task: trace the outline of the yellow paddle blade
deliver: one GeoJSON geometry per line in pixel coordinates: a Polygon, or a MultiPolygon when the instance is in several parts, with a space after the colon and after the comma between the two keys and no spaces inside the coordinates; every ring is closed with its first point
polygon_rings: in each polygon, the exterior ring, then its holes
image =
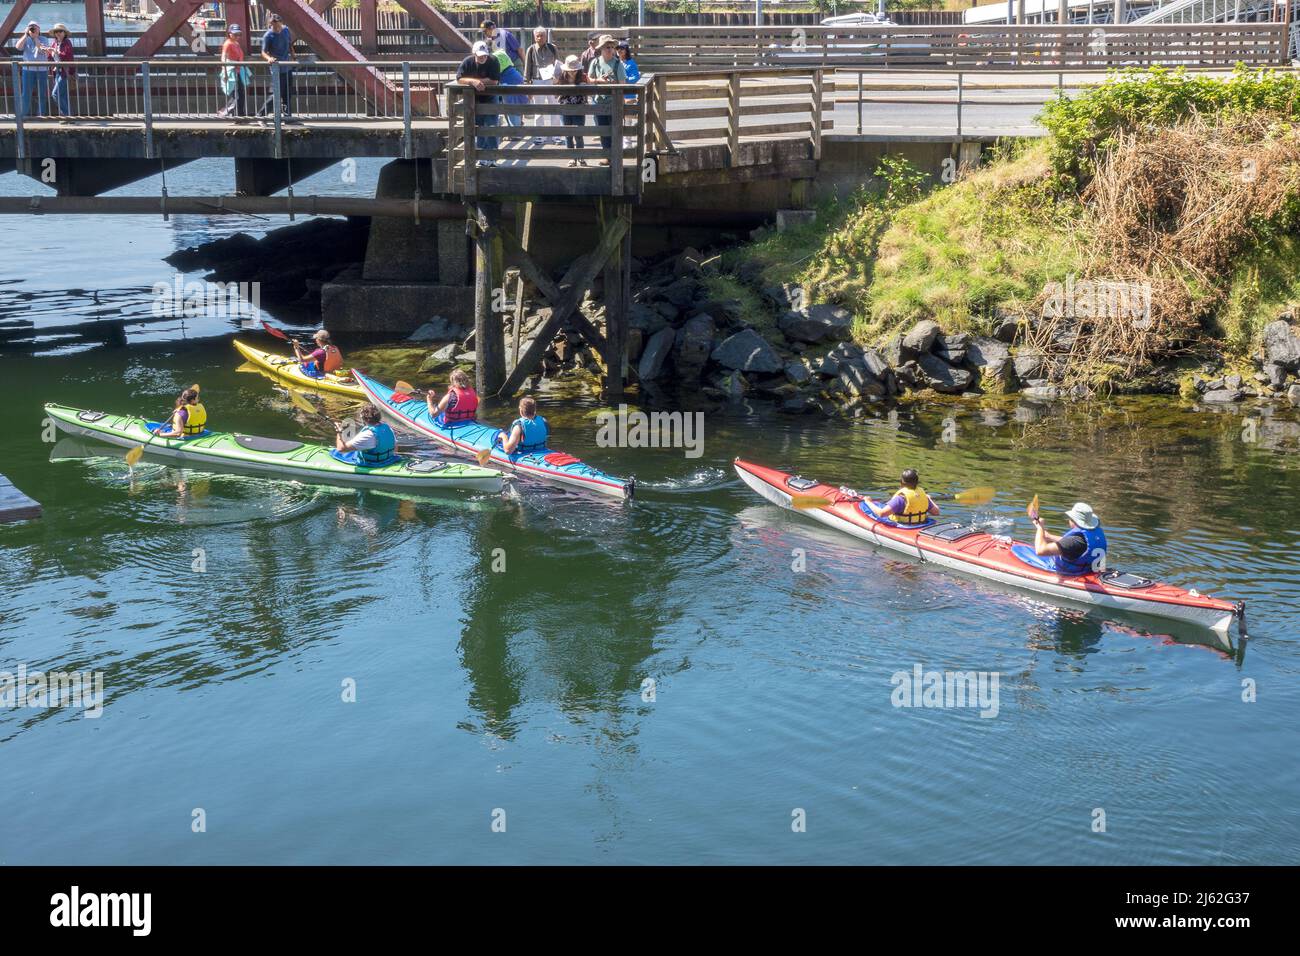
{"type": "Polygon", "coordinates": [[[414,391],[414,386],[403,380],[398,380],[394,386],[394,391],[408,393],[408,394],[414,391]]]}
{"type": "Polygon", "coordinates": [[[1037,516],[1039,512],[1039,498],[1036,493],[1026,510],[1026,513],[1031,519],[1037,516]]]}
{"type": "Polygon", "coordinates": [[[197,393],[201,392],[200,385],[196,383],[191,386],[191,390],[197,393]]]}
{"type": "Polygon", "coordinates": [[[312,414],[317,414],[317,409],[306,398],[296,391],[289,389],[288,393],[292,404],[300,409],[312,414]]]}
{"type": "Polygon", "coordinates": [[[479,466],[486,465],[491,456],[491,449],[484,449],[479,451],[475,454],[475,458],[479,466]]]}
{"type": "Polygon", "coordinates": [[[989,503],[996,496],[996,490],[991,487],[978,487],[959,492],[953,495],[953,500],[960,503],[971,505],[981,505],[989,503]]]}
{"type": "Polygon", "coordinates": [[[814,495],[800,495],[796,494],[791,496],[791,503],[792,507],[799,510],[815,509],[824,508],[834,503],[826,498],[814,495]]]}
{"type": "Polygon", "coordinates": [[[136,445],[127,451],[124,459],[129,466],[133,466],[141,460],[145,450],[143,445],[136,445]]]}

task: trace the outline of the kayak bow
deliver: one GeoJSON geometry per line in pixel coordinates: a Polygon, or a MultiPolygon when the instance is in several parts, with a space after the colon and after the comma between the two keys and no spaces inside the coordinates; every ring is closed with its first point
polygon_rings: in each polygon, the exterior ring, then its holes
{"type": "Polygon", "coordinates": [[[950,521],[937,521],[921,527],[902,527],[875,517],[873,501],[856,493],[736,458],[734,468],[746,485],[774,504],[791,509],[794,496],[820,496],[828,499],[826,507],[799,512],[870,543],[952,570],[1005,585],[1046,598],[1174,620],[1211,629],[1231,643],[1230,628],[1235,619],[1242,638],[1246,637],[1244,603],[1223,600],[1119,571],[1064,576],[1044,568],[1033,566],[1013,553],[1013,548],[1033,548],[950,521]]]}
{"type": "Polygon", "coordinates": [[[548,448],[525,454],[506,455],[496,441],[500,429],[476,422],[465,422],[449,428],[435,421],[429,414],[426,400],[399,393],[359,372],[355,372],[356,379],[370,401],[393,420],[407,429],[432,438],[444,446],[472,456],[488,450],[490,464],[521,475],[625,499],[633,497],[636,481],[610,476],[571,456],[548,448]]]}
{"type": "Polygon", "coordinates": [[[44,410],[60,430],[68,434],[97,439],[121,447],[134,448],[148,441],[147,455],[174,459],[184,466],[274,476],[311,483],[425,492],[455,489],[496,492],[502,489],[502,475],[497,471],[466,464],[408,457],[380,467],[367,467],[339,461],[322,445],[220,432],[207,432],[189,439],[170,439],[153,436],[146,420],[47,403],[44,410]]]}

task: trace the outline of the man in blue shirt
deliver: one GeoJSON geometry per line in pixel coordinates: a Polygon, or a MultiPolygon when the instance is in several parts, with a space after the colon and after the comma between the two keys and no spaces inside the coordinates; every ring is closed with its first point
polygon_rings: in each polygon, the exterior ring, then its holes
{"type": "MultiPolygon", "coordinates": [[[[283,118],[292,119],[293,108],[292,97],[292,68],[286,64],[292,64],[292,55],[293,38],[291,32],[284,24],[280,15],[272,13],[270,17],[269,28],[262,38],[261,49],[261,58],[268,63],[279,63],[278,73],[279,93],[283,118]]],[[[257,116],[266,116],[272,113],[275,107],[274,91],[272,91],[258,112],[257,116]]]]}

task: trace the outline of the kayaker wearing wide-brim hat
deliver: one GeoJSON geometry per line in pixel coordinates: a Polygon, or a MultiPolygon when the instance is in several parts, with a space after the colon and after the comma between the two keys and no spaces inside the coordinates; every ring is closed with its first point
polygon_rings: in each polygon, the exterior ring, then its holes
{"type": "Polygon", "coordinates": [[[1037,555],[1052,558],[1057,573],[1074,575],[1104,570],[1107,542],[1099,518],[1090,505],[1078,501],[1065,513],[1071,527],[1064,535],[1056,536],[1046,531],[1040,516],[1035,511],[1029,515],[1035,527],[1034,551],[1037,555]]]}
{"type": "Polygon", "coordinates": [[[918,473],[913,469],[906,469],[900,476],[900,488],[878,513],[878,517],[892,519],[895,524],[906,526],[922,525],[928,522],[932,516],[940,515],[940,509],[920,486],[918,473]]]}

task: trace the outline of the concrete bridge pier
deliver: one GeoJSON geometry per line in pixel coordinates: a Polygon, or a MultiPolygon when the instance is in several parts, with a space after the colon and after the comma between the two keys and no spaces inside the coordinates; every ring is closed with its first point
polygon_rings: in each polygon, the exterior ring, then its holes
{"type": "MultiPolygon", "coordinates": [[[[325,328],[339,332],[407,334],[437,316],[464,325],[467,333],[474,306],[465,216],[458,201],[447,216],[436,219],[407,217],[372,217],[365,260],[360,269],[345,273],[322,287],[322,317],[325,328]]],[[[375,198],[415,200],[417,190],[424,201],[443,193],[432,167],[442,165],[425,160],[393,160],[381,170],[375,198]]]]}
{"type": "Polygon", "coordinates": [[[269,196],[314,174],[340,161],[332,158],[306,158],[284,159],[260,158],[235,158],[235,194],[246,196],[269,196]]]}

